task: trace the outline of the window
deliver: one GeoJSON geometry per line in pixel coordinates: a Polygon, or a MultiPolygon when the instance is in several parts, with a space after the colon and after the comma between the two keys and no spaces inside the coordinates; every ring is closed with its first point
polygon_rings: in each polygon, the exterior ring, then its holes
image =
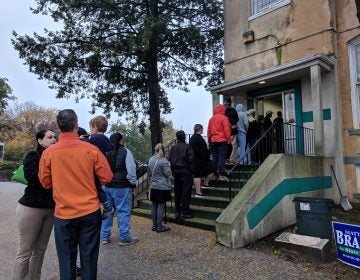
{"type": "Polygon", "coordinates": [[[360,38],[358,38],[350,42],[348,46],[349,62],[350,73],[351,91],[352,117],[353,115],[353,127],[356,129],[360,129],[360,38]]]}
{"type": "Polygon", "coordinates": [[[290,3],[290,0],[251,0],[251,15],[250,19],[251,19],[269,12],[290,3]]]}

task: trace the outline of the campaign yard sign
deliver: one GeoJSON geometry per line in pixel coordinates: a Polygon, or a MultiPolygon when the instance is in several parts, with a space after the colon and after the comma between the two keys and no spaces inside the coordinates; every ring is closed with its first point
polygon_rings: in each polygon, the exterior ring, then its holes
{"type": "Polygon", "coordinates": [[[332,223],[337,252],[338,258],[341,262],[360,269],[360,226],[349,224],[341,223],[333,221],[332,223]]]}

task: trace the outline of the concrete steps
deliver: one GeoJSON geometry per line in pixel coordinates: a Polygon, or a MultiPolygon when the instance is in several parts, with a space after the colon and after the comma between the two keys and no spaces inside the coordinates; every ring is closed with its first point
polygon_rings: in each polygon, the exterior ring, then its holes
{"type": "MultiPolygon", "coordinates": [[[[232,197],[233,197],[238,193],[255,171],[254,166],[239,166],[231,173],[229,182],[221,181],[211,181],[209,185],[213,188],[202,189],[203,194],[207,196],[206,198],[196,198],[194,195],[194,190],[191,199],[190,208],[194,217],[186,220],[175,219],[175,213],[174,198],[172,193],[172,202],[167,202],[167,219],[169,222],[202,229],[214,231],[215,229],[215,221],[217,218],[227,206],[230,202],[232,197]]],[[[132,214],[134,215],[151,218],[151,202],[147,199],[142,199],[137,202],[137,207],[132,210],[132,214]]]]}

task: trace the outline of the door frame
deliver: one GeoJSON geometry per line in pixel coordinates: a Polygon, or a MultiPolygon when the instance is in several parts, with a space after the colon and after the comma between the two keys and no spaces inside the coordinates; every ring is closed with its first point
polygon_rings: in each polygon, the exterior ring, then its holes
{"type": "MultiPolygon", "coordinates": [[[[299,80],[294,81],[277,85],[249,91],[246,93],[247,105],[247,109],[254,109],[254,100],[252,99],[274,93],[292,89],[294,90],[295,100],[295,111],[296,123],[295,121],[296,126],[300,126],[303,127],[303,119],[302,100],[301,81],[299,80]]],[[[304,149],[304,145],[303,132],[296,128],[296,151],[299,155],[304,149]]]]}

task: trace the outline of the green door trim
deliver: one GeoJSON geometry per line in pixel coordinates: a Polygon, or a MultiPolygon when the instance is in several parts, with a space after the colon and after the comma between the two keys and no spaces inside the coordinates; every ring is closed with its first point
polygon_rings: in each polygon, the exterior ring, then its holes
{"type": "Polygon", "coordinates": [[[255,228],[266,216],[286,195],[295,194],[304,192],[308,192],[317,190],[328,189],[332,187],[332,176],[321,176],[319,177],[293,178],[288,178],[283,180],[272,190],[266,195],[252,208],[250,210],[247,215],[247,219],[250,229],[255,228]]]}

